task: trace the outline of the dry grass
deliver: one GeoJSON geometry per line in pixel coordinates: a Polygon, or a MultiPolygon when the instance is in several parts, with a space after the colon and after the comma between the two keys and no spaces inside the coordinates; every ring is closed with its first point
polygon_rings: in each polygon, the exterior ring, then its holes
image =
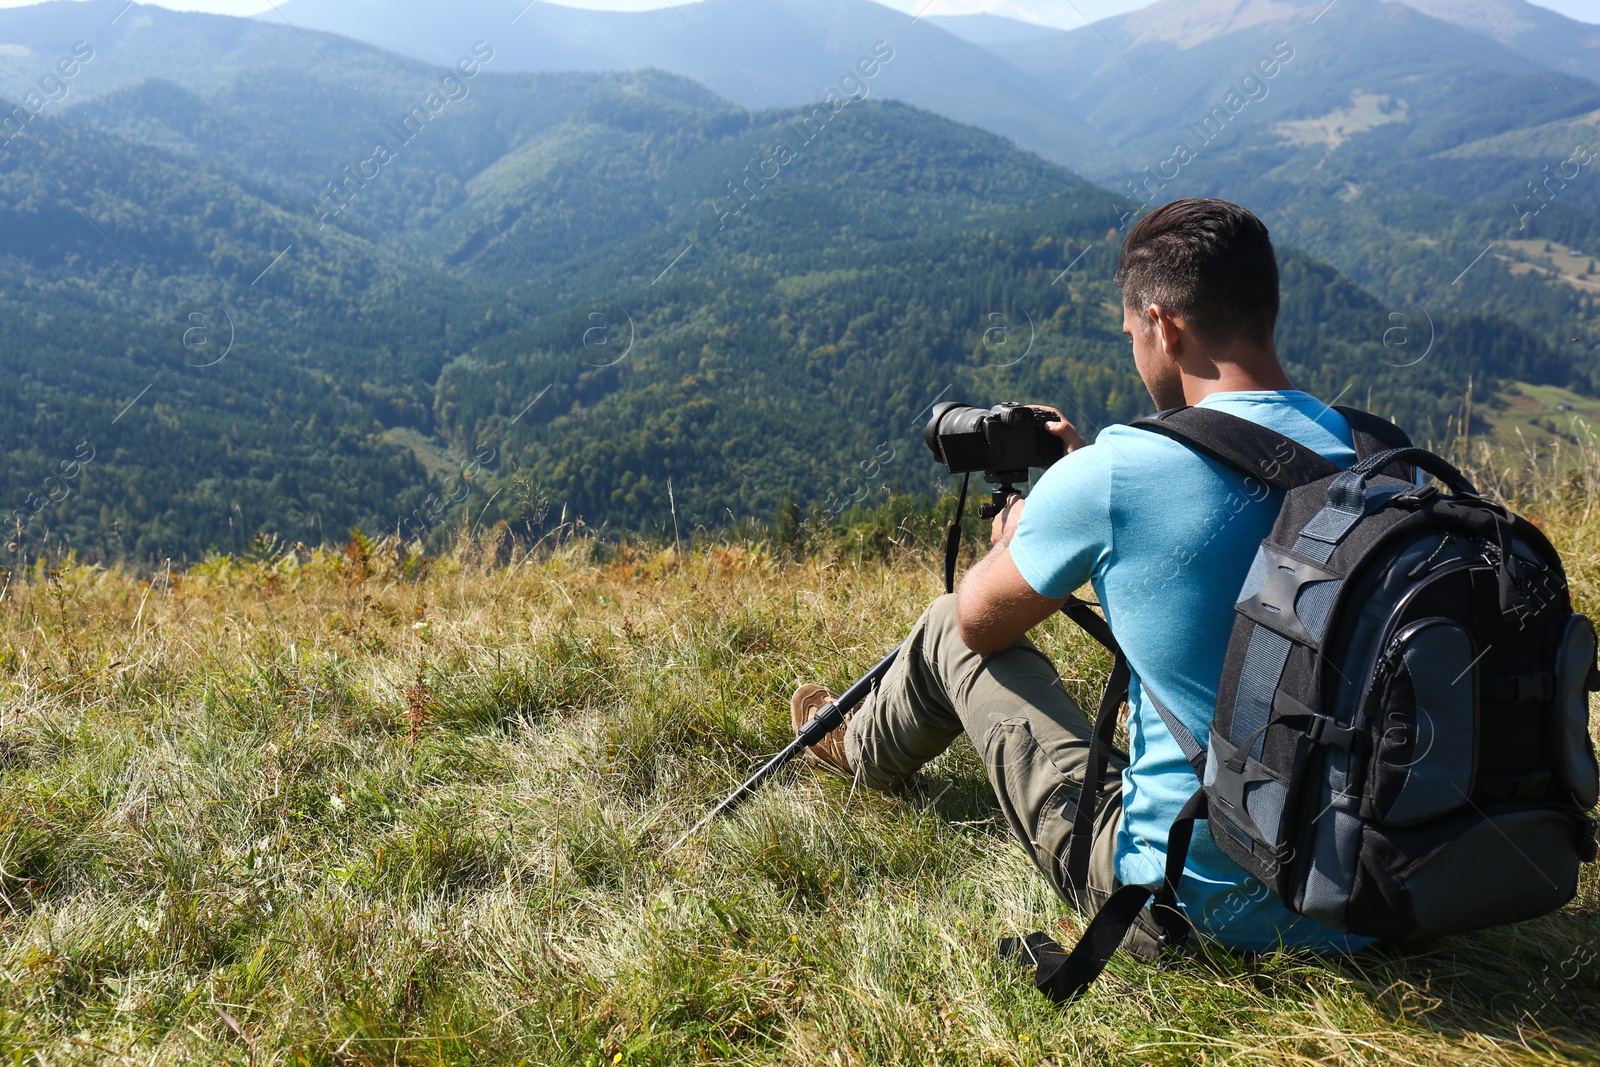
{"type": "MultiPolygon", "coordinates": [[[[995,823],[983,773],[964,741],[932,767],[924,789],[903,800],[863,794],[807,773],[786,774],[746,807],[676,854],[665,846],[785,736],[787,694],[801,678],[843,684],[891,645],[939,585],[934,558],[913,548],[870,563],[835,550],[781,563],[756,546],[704,547],[680,562],[670,549],[606,550],[580,540],[500,568],[492,550],[467,544],[427,564],[377,543],[248,563],[220,559],[170,578],[83,567],[10,576],[0,607],[0,1043],[13,1063],[1059,1064],[1076,1063],[1567,1063],[1600,1059],[1600,886],[1591,868],[1578,901],[1556,915],[1520,926],[1332,963],[1302,955],[1182,960],[1159,969],[1120,959],[1084,1001],[1060,1011],[993,956],[998,934],[1075,924],[995,823]]],[[[1600,538],[1584,498],[1558,493],[1534,502],[1568,558],[1581,603],[1598,606],[1600,538]]],[[[1082,702],[1092,698],[1107,663],[1059,622],[1042,638],[1082,702]]]]}

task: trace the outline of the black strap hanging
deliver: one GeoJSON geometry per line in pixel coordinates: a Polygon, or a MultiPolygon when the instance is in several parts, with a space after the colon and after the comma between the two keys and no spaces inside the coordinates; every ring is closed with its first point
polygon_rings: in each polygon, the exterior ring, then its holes
{"type": "Polygon", "coordinates": [[[1112,749],[1118,713],[1128,695],[1131,673],[1128,663],[1107,622],[1084,602],[1070,596],[1061,611],[1113,654],[1113,666],[1097,709],[1084,779],[1079,794],[1065,859],[1064,880],[1073,894],[1082,899],[1086,889],[1100,790],[1112,749]]]}
{"type": "Polygon", "coordinates": [[[946,593],[954,593],[954,577],[959,553],[962,523],[965,503],[967,497],[970,478],[970,472],[963,476],[956,509],[950,525],[947,530],[945,549],[944,572],[946,593]]]}
{"type": "MultiPolygon", "coordinates": [[[[1018,959],[1035,966],[1035,986],[1054,1001],[1065,1002],[1082,993],[1102,971],[1147,903],[1151,903],[1152,913],[1167,944],[1180,944],[1187,934],[1188,924],[1176,906],[1176,886],[1182,872],[1194,819],[1204,817],[1204,793],[1198,793],[1185,808],[1169,837],[1167,884],[1159,886],[1124,886],[1117,890],[1095,916],[1071,954],[1044,933],[1000,940],[1001,958],[1018,959]],[[1191,813],[1198,803],[1199,814],[1191,813]]],[[[1131,670],[1107,620],[1078,598],[1069,596],[1060,610],[1113,654],[1113,667],[1101,697],[1065,860],[1064,881],[1084,907],[1100,790],[1112,751],[1119,710],[1128,697],[1131,670]]],[[[955,513],[947,532],[945,550],[945,583],[947,593],[952,592],[960,545],[961,528],[970,477],[964,476],[955,513]]]]}
{"type": "MultiPolygon", "coordinates": [[[[1002,938],[998,946],[1001,957],[1033,966],[1035,987],[1056,1003],[1065,1003],[1081,995],[1101,973],[1147,905],[1167,947],[1178,947],[1187,939],[1191,927],[1177,904],[1177,888],[1183,873],[1195,821],[1207,817],[1206,795],[1200,788],[1184,806],[1169,832],[1166,867],[1162,884],[1122,886],[1115,890],[1094,916],[1070,953],[1042,931],[1022,938],[1002,938]]],[[[1081,908],[1087,905],[1086,893],[1100,791],[1112,748],[1118,713],[1128,696],[1131,671],[1108,621],[1074,596],[1060,610],[1114,655],[1113,666],[1096,715],[1086,769],[1067,846],[1063,877],[1081,908]]],[[[1152,697],[1163,721],[1179,726],[1174,734],[1198,776],[1203,773],[1205,752],[1190,732],[1152,697]]]]}
{"type": "Polygon", "coordinates": [[[998,946],[1001,957],[1034,966],[1034,986],[1055,1003],[1068,1003],[1082,994],[1102,972],[1147,904],[1161,933],[1161,944],[1173,948],[1187,939],[1191,927],[1176,903],[1177,888],[1186,862],[1195,821],[1207,817],[1206,793],[1198,789],[1181,811],[1170,832],[1163,881],[1158,885],[1125,885],[1115,890],[1095,915],[1070,953],[1042,931],[1023,938],[1003,938],[998,946]]]}

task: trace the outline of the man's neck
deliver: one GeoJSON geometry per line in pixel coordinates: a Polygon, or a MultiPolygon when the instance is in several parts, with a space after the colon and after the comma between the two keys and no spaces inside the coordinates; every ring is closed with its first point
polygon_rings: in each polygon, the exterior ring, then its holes
{"type": "Polygon", "coordinates": [[[1192,406],[1214,393],[1293,390],[1294,386],[1278,361],[1275,352],[1258,350],[1251,353],[1248,358],[1221,358],[1210,361],[1203,376],[1184,373],[1182,377],[1185,402],[1192,406]]]}

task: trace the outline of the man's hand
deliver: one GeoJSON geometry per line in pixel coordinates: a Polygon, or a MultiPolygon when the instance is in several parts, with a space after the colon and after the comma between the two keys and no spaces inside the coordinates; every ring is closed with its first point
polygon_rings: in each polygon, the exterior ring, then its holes
{"type": "Polygon", "coordinates": [[[1059,609],[1064,600],[1047,598],[1034,591],[1020,572],[1010,554],[1009,545],[1021,519],[1025,504],[1021,495],[1014,495],[992,522],[991,535],[993,546],[988,554],[969,569],[959,588],[957,609],[961,638],[974,651],[985,654],[1004,649],[1059,609]]]}
{"type": "Polygon", "coordinates": [[[1020,521],[1026,501],[1018,494],[1012,494],[1005,507],[992,519],[991,532],[991,544],[996,547],[1006,544],[1020,521]]]}
{"type": "Polygon", "coordinates": [[[1059,410],[1051,406],[1034,404],[1028,407],[1050,414],[1056,420],[1046,425],[1046,431],[1063,440],[1065,451],[1069,453],[1079,448],[1086,447],[1087,443],[1071,422],[1065,418],[1059,410]]]}
{"type": "MultiPolygon", "coordinates": [[[[1027,405],[1032,409],[1047,413],[1053,417],[1053,421],[1046,424],[1046,431],[1063,441],[1066,454],[1088,445],[1073,424],[1056,408],[1046,405],[1027,405]]],[[[1020,521],[1024,505],[1023,498],[1018,494],[1010,497],[1005,507],[992,521],[991,534],[991,544],[997,546],[1006,543],[1020,521]]]]}

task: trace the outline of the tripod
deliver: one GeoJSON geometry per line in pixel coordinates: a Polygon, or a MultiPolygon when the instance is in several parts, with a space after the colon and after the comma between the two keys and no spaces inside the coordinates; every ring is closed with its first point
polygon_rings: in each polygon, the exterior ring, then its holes
{"type": "MultiPolygon", "coordinates": [[[[880,660],[875,666],[837,697],[823,706],[787,745],[735,789],[671,846],[672,852],[719,816],[737,806],[763,783],[805,749],[814,746],[845,722],[845,718],[874,688],[894,663],[903,645],[899,645],[880,660]]],[[[946,593],[953,592],[954,574],[960,543],[960,529],[968,488],[969,475],[963,480],[955,514],[946,534],[945,577],[946,593]]],[[[980,506],[979,516],[991,520],[1000,513],[1013,497],[1021,495],[1013,479],[992,483],[991,500],[980,506]]],[[[1099,624],[1109,641],[1110,629],[1084,604],[1072,597],[1061,610],[1082,624],[1099,624]]]]}
{"type": "Polygon", "coordinates": [[[986,520],[991,520],[1000,514],[1007,505],[1012,497],[1022,495],[1012,482],[1006,481],[992,487],[990,501],[980,505],[978,513],[980,518],[986,520]]]}

